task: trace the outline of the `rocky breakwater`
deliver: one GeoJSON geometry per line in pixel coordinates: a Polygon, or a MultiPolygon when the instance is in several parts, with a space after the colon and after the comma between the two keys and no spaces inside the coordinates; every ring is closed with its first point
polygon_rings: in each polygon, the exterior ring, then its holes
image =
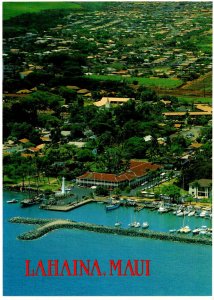
{"type": "Polygon", "coordinates": [[[31,240],[36,239],[44,235],[53,230],[63,228],[84,230],[102,233],[123,235],[135,237],[153,238],[154,239],[173,241],[180,242],[203,244],[210,245],[212,244],[212,238],[202,236],[202,237],[189,236],[180,234],[173,234],[142,229],[128,229],[112,227],[81,222],[75,222],[70,220],[62,219],[34,219],[28,218],[16,217],[8,220],[13,223],[31,224],[40,225],[33,230],[22,234],[18,236],[18,239],[23,240],[31,240]]]}
{"type": "Polygon", "coordinates": [[[9,222],[13,223],[30,224],[40,225],[31,231],[29,231],[18,236],[17,238],[21,240],[33,240],[43,236],[44,235],[53,230],[55,230],[61,228],[71,228],[73,227],[68,225],[72,225],[72,221],[68,220],[60,219],[46,219],[28,218],[18,217],[14,217],[9,220],[9,222]]]}

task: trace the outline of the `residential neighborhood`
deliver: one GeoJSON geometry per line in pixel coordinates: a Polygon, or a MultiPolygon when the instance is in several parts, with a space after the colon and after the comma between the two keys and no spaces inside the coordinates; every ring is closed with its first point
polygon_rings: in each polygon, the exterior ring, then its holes
{"type": "Polygon", "coordinates": [[[2,99],[3,117],[3,191],[4,259],[4,296],[203,296],[210,296],[212,292],[212,60],[212,1],[147,1],[77,1],[3,2],[3,35],[2,39],[3,75],[2,99]]]}
{"type": "MultiPolygon", "coordinates": [[[[107,175],[115,176],[111,186],[127,185],[132,186],[132,181],[119,179],[123,177],[126,171],[132,169],[128,162],[136,159],[166,168],[180,171],[180,178],[177,183],[182,187],[182,173],[186,177],[184,185],[187,193],[189,182],[202,179],[199,174],[203,164],[193,173],[188,170],[190,164],[193,168],[203,159],[208,167],[205,173],[207,179],[211,179],[211,128],[212,124],[211,85],[208,80],[211,69],[211,49],[208,45],[211,34],[211,11],[209,3],[191,3],[171,5],[158,3],[128,3],[122,2],[118,11],[118,5],[114,3],[105,10],[63,12],[56,26],[46,25],[48,29],[42,30],[36,27],[30,30],[20,27],[19,35],[8,32],[6,20],[3,43],[4,71],[3,101],[4,109],[4,144],[3,149],[5,164],[5,176],[11,178],[11,172],[23,172],[23,178],[31,176],[31,160],[36,167],[36,173],[39,178],[41,173],[54,177],[65,176],[67,180],[73,180],[84,185],[86,178],[89,186],[89,179],[107,175]],[[18,168],[12,168],[14,157],[20,160],[18,168]],[[199,83],[197,88],[190,88],[202,81],[202,88],[199,83]],[[25,163],[29,164],[29,168],[24,168],[25,163]]],[[[14,22],[24,22],[17,16],[14,22]]]]}

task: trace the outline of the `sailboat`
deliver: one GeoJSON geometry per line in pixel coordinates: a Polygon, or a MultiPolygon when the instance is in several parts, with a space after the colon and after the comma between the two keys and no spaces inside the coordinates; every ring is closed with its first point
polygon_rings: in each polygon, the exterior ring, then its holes
{"type": "Polygon", "coordinates": [[[195,213],[194,209],[193,211],[189,212],[188,216],[193,216],[195,213]]]}
{"type": "Polygon", "coordinates": [[[131,217],[131,224],[130,222],[129,227],[139,228],[141,226],[140,223],[135,220],[135,217],[133,222],[131,217]]]}
{"type": "Polygon", "coordinates": [[[140,222],[135,221],[134,223],[134,227],[137,228],[139,228],[141,226],[140,222]]]}
{"type": "Polygon", "coordinates": [[[117,217],[115,225],[115,227],[119,227],[123,224],[119,221],[117,220],[119,220],[118,213],[117,211],[117,217]]]}
{"type": "Polygon", "coordinates": [[[164,206],[164,202],[162,202],[158,210],[159,213],[164,213],[168,212],[168,209],[164,206]]]}
{"type": "Polygon", "coordinates": [[[185,216],[184,214],[183,222],[183,226],[179,229],[178,230],[179,233],[185,233],[186,234],[191,232],[191,230],[189,226],[188,225],[184,226],[185,220],[185,216]]]}

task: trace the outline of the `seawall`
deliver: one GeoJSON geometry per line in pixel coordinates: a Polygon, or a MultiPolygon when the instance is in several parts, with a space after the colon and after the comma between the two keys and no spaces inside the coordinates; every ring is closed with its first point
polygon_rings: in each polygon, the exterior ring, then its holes
{"type": "Polygon", "coordinates": [[[18,217],[14,217],[9,220],[9,222],[14,223],[31,224],[40,225],[40,226],[31,231],[22,234],[18,236],[18,239],[23,240],[31,240],[36,239],[44,235],[53,230],[62,228],[73,229],[77,229],[109,234],[115,234],[136,237],[140,237],[172,241],[178,242],[193,243],[201,244],[212,245],[212,240],[210,237],[200,236],[194,237],[196,236],[189,236],[177,233],[175,234],[154,231],[142,229],[137,230],[135,229],[126,229],[107,226],[93,224],[89,223],[79,222],[75,222],[70,220],[60,219],[38,219],[18,217]]]}

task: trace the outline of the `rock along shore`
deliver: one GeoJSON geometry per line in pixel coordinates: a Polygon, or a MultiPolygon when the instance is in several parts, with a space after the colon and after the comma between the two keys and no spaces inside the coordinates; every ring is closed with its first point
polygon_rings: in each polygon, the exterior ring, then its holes
{"type": "Polygon", "coordinates": [[[33,240],[41,237],[51,231],[62,228],[73,229],[77,229],[90,231],[102,233],[114,234],[130,236],[135,237],[140,237],[172,241],[178,242],[193,243],[201,244],[212,245],[212,239],[208,237],[201,236],[189,236],[177,233],[175,234],[154,231],[142,229],[138,230],[134,229],[128,229],[99,225],[81,222],[77,222],[69,220],[63,219],[42,219],[32,218],[14,217],[9,220],[9,222],[14,223],[31,224],[40,225],[33,230],[22,234],[18,236],[18,239],[23,240],[33,240]]]}

